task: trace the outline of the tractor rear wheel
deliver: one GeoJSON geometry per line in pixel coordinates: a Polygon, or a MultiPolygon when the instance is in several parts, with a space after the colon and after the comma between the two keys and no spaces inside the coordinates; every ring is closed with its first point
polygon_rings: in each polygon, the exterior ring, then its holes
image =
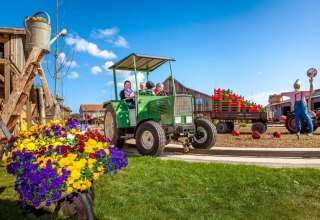
{"type": "Polygon", "coordinates": [[[162,153],[165,147],[166,143],[166,138],[165,133],[163,129],[159,123],[152,121],[146,121],[141,124],[138,128],[136,134],[136,142],[137,148],[140,154],[143,155],[160,156],[162,153]]]}
{"type": "MultiPolygon", "coordinates": [[[[292,134],[296,133],[295,115],[296,114],[290,114],[292,115],[287,116],[285,123],[285,125],[288,131],[292,134]]],[[[302,119],[300,123],[301,125],[301,133],[307,132],[308,130],[308,128],[306,122],[303,120],[302,119]]],[[[313,129],[316,130],[316,128],[313,129]]]]}
{"type": "Polygon", "coordinates": [[[209,121],[205,119],[201,119],[201,118],[195,120],[196,130],[196,135],[194,136],[194,140],[192,144],[193,148],[209,149],[213,147],[216,141],[217,130],[216,129],[214,125],[209,121]]]}
{"type": "Polygon", "coordinates": [[[116,146],[117,147],[120,149],[123,148],[125,141],[125,139],[120,137],[125,134],[124,133],[122,129],[118,128],[116,113],[112,105],[110,103],[106,108],[104,122],[104,131],[106,136],[111,139],[116,146]]]}

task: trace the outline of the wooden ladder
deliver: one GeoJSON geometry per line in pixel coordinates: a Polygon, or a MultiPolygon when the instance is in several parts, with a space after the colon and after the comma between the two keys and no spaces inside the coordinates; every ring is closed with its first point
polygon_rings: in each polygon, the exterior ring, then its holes
{"type": "Polygon", "coordinates": [[[10,138],[12,133],[17,125],[20,118],[20,113],[23,107],[26,102],[31,89],[34,83],[34,80],[37,73],[41,66],[44,56],[43,52],[41,48],[34,47],[31,51],[23,69],[21,73],[18,77],[18,79],[12,91],[6,104],[5,105],[0,117],[0,127],[4,135],[5,136],[1,135],[1,138],[4,138],[4,136],[8,139],[10,138]]]}

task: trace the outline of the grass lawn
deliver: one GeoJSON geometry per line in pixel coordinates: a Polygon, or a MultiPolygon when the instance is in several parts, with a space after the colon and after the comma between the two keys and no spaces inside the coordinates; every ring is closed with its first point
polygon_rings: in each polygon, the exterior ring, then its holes
{"type": "MultiPolygon", "coordinates": [[[[96,196],[94,209],[97,219],[320,219],[320,171],[315,169],[285,169],[267,168],[243,165],[232,165],[208,163],[191,163],[180,161],[171,161],[148,157],[130,157],[128,167],[114,176],[104,177],[95,183],[96,191],[96,196]]],[[[36,216],[42,219],[52,219],[53,215],[44,211],[29,210],[25,216],[20,208],[17,195],[13,189],[14,178],[8,175],[3,165],[0,169],[0,219],[20,219],[24,217],[33,220],[36,216]]]]}

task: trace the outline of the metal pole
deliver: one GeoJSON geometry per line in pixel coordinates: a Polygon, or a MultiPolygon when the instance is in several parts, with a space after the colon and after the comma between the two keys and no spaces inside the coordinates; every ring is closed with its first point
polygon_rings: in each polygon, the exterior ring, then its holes
{"type": "Polygon", "coordinates": [[[149,72],[147,72],[147,81],[149,81],[149,72]]]}
{"type": "Polygon", "coordinates": [[[114,86],[115,96],[116,100],[118,100],[117,87],[116,75],[116,71],[117,70],[113,69],[113,74],[114,82],[114,86]]]}
{"type": "MultiPolygon", "coordinates": [[[[58,54],[58,43],[59,39],[57,38],[56,42],[55,53],[55,60],[54,65],[55,63],[54,78],[53,76],[54,80],[54,99],[56,96],[57,87],[58,73],[58,68],[57,64],[58,54]]],[[[56,35],[57,37],[59,32],[58,29],[58,0],[56,0],[56,35]]]]}
{"type": "Polygon", "coordinates": [[[139,95],[138,88],[137,75],[136,68],[136,64],[135,55],[133,55],[134,70],[135,76],[136,90],[137,90],[136,95],[135,101],[136,99],[137,101],[135,103],[135,107],[136,119],[138,115],[138,110],[137,112],[138,106],[139,95]]]}
{"type": "Polygon", "coordinates": [[[173,75],[171,61],[169,61],[170,69],[171,76],[172,80],[172,84],[173,94],[175,97],[176,93],[175,84],[173,75]]]}

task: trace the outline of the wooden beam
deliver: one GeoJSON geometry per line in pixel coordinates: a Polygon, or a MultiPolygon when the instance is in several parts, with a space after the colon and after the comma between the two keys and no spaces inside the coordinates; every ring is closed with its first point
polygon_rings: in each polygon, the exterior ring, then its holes
{"type": "Polygon", "coordinates": [[[11,117],[9,122],[7,126],[8,130],[12,133],[15,127],[18,126],[18,122],[20,118],[20,116],[18,115],[14,115],[16,116],[11,117]]]}
{"type": "Polygon", "coordinates": [[[0,74],[0,79],[3,83],[5,81],[4,78],[4,76],[0,74]]]}
{"type": "Polygon", "coordinates": [[[50,108],[52,108],[54,104],[53,99],[51,95],[51,93],[49,89],[47,81],[42,67],[40,63],[39,69],[38,67],[38,71],[40,78],[40,79],[42,83],[43,88],[43,92],[48,103],[50,108]]]}
{"type": "MultiPolygon", "coordinates": [[[[8,63],[6,63],[6,65],[4,67],[4,81],[5,87],[4,91],[5,97],[5,102],[7,103],[8,100],[10,95],[11,89],[11,80],[10,67],[8,63]]],[[[9,57],[10,51],[10,42],[9,40],[5,42],[4,47],[4,55],[5,57],[9,57]]]]}

